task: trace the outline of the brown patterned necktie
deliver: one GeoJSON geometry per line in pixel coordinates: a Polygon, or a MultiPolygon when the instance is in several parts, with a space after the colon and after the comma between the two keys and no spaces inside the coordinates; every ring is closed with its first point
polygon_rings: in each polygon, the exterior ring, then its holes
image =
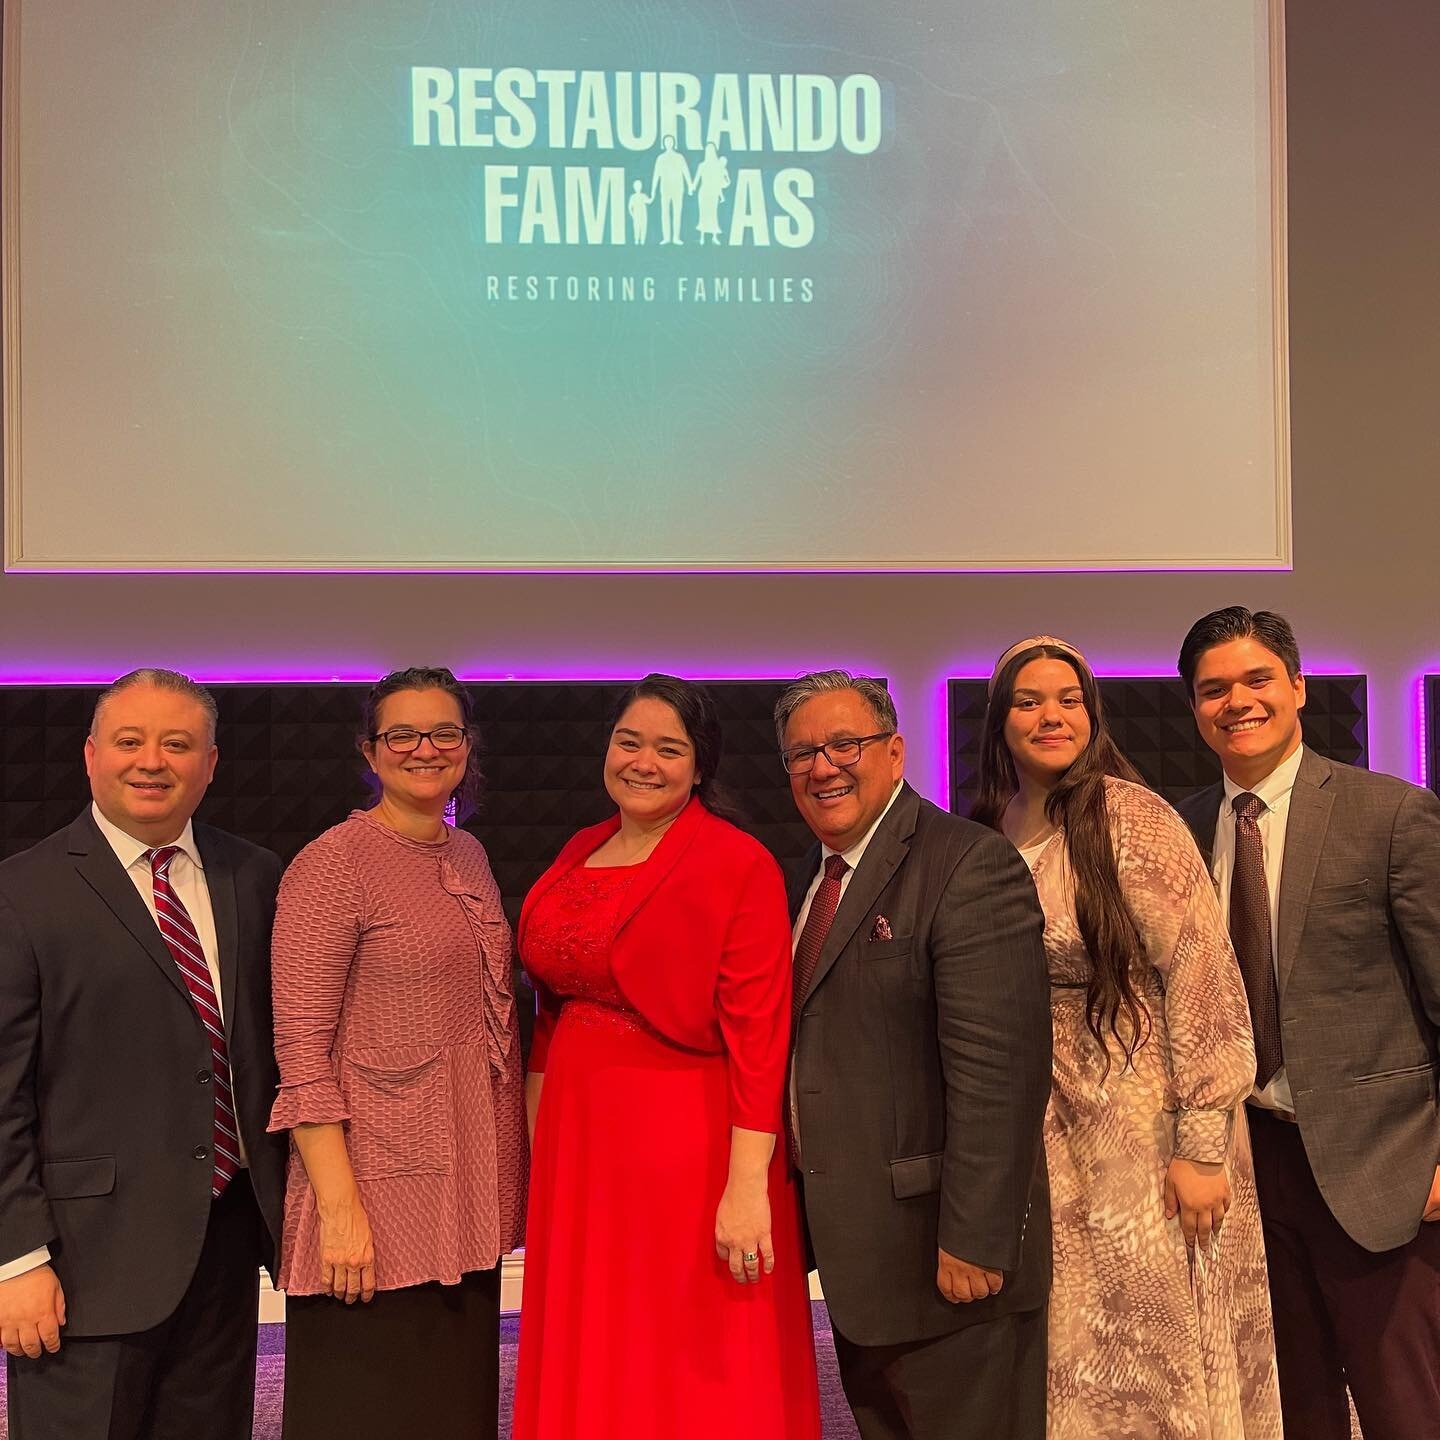
{"type": "Polygon", "coordinates": [[[1277,985],[1273,961],[1271,922],[1263,839],[1257,824],[1259,814],[1267,808],[1258,796],[1244,792],[1234,797],[1235,842],[1230,891],[1230,933],[1249,1002],[1257,1061],[1257,1086],[1264,1089],[1283,1064],[1277,985]]]}
{"type": "Polygon", "coordinates": [[[843,875],[849,867],[841,855],[833,854],[825,860],[823,877],[815,892],[795,953],[792,1005],[794,1014],[798,1016],[812,982],[824,942],[833,922],[840,900],[843,875]]]}

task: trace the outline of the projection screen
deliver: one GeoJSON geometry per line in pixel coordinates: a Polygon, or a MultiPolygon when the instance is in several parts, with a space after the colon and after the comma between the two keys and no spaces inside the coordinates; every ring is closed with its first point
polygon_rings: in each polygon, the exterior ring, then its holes
{"type": "Polygon", "coordinates": [[[1285,315],[1282,37],[1279,1],[1072,0],[523,0],[8,0],[4,8],[5,561],[11,570],[886,570],[1284,568],[1290,557],[1285,315]]]}

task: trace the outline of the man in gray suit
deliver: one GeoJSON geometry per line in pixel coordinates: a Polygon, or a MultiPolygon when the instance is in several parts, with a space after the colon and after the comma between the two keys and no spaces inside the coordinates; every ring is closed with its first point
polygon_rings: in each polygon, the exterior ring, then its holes
{"type": "Polygon", "coordinates": [[[1306,700],[1298,646],[1283,616],[1231,606],[1195,622],[1178,657],[1200,734],[1221,760],[1225,778],[1180,807],[1213,870],[1250,1000],[1259,1069],[1249,1108],[1272,1294],[1285,1432],[1308,1440],[1350,1440],[1347,1382],[1367,1440],[1433,1440],[1440,1431],[1440,1068],[1440,802],[1429,792],[1396,779],[1328,761],[1303,746],[1299,713],[1306,700]]]}
{"type": "Polygon", "coordinates": [[[797,680],[776,704],[776,727],[796,806],[818,840],[791,888],[796,961],[790,1140],[802,1183],[808,1234],[824,1286],[844,1388],[864,1440],[1043,1440],[1046,1414],[1046,1306],[1050,1268],[1049,1209],[1040,1135],[1051,1084],[1049,985],[1042,943],[1043,918],[1027,867],[1003,836],[926,803],[903,779],[905,749],[891,697],[877,681],[830,670],[797,680]]]}

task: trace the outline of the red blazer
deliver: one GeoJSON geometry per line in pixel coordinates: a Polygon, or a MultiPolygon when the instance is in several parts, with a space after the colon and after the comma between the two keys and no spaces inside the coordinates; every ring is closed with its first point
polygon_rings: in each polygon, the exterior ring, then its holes
{"type": "MultiPolygon", "coordinates": [[[[692,799],[636,874],[623,903],[611,953],[615,981],[628,1002],[659,1033],[683,1048],[727,1056],[732,1125],[778,1134],[788,1055],[792,975],[791,934],[784,885],[779,868],[764,846],[692,799]]],[[[577,833],[527,895],[519,921],[518,941],[522,962],[528,962],[528,923],[537,903],[561,877],[579,866],[619,828],[619,815],[577,833]]],[[[529,1070],[542,1074],[561,1001],[537,983],[537,1018],[529,1070]]]]}

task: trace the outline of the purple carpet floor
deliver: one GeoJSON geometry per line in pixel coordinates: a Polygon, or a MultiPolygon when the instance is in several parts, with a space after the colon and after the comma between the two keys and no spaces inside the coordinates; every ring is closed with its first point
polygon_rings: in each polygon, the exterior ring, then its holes
{"type": "MultiPolygon", "coordinates": [[[[253,1440],[280,1440],[284,1377],[284,1326],[277,1323],[260,1326],[253,1440]]],[[[858,1433],[844,1399],[836,1366],[830,1325],[824,1303],[812,1302],[824,1440],[858,1440],[858,1433]]],[[[502,1319],[501,1372],[501,1440],[509,1440],[514,1371],[519,1319],[511,1314],[502,1319]]],[[[4,1406],[4,1369],[0,1366],[0,1440],[7,1440],[8,1430],[4,1406]]],[[[1352,1411],[1352,1440],[1363,1439],[1352,1411]]]]}
{"type": "MultiPolygon", "coordinates": [[[[280,1440],[284,1377],[284,1326],[277,1323],[260,1326],[253,1440],[280,1440]]],[[[824,1420],[824,1440],[858,1440],[858,1433],[846,1406],[837,1373],[829,1322],[823,1303],[813,1302],[817,1360],[824,1420]]],[[[509,1440],[518,1321],[512,1314],[502,1319],[501,1374],[501,1440],[509,1440]]],[[[4,1410],[4,1369],[0,1366],[0,1440],[8,1440],[8,1427],[4,1410]]]]}

